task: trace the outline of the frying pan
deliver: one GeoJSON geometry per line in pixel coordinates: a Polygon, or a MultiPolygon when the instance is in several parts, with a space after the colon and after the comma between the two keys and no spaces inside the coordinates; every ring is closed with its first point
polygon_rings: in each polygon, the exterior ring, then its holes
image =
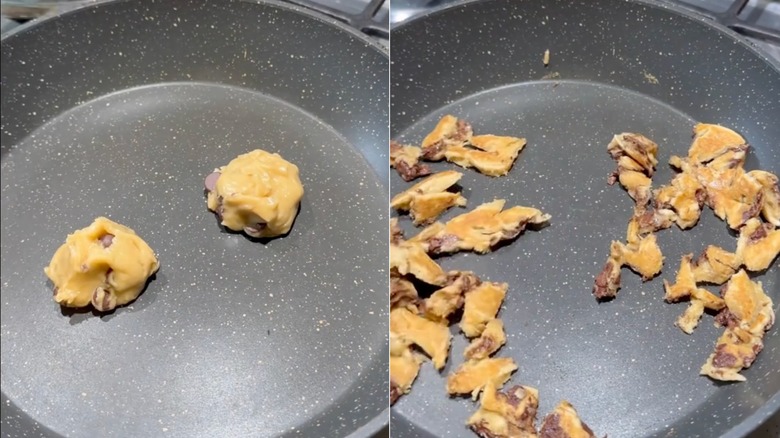
{"type": "Polygon", "coordinates": [[[170,436],[185,437],[311,436],[370,436],[387,424],[387,267],[387,56],[377,44],[330,19],[275,1],[137,1],[104,2],[33,23],[2,39],[2,433],[4,437],[170,436]],[[101,214],[133,228],[156,252],[163,266],[137,301],[108,315],[60,310],[41,271],[68,233],[84,227],[101,214]],[[239,154],[258,148],[276,152],[299,166],[305,193],[296,223],[287,237],[255,242],[242,234],[226,233],[205,206],[203,177],[239,154]]]}
{"type": "MultiPolygon", "coordinates": [[[[605,262],[611,239],[623,241],[633,202],[619,186],[607,187],[606,178],[616,165],[605,152],[612,135],[627,131],[644,133],[659,144],[659,167],[653,185],[668,184],[673,174],[666,163],[672,154],[686,155],[696,121],[724,124],[742,133],[753,146],[745,168],[780,172],[780,68],[740,37],[707,20],[666,4],[643,1],[547,1],[487,0],[459,4],[432,12],[392,29],[391,136],[403,143],[418,143],[444,113],[470,120],[476,133],[519,136],[529,141],[508,176],[494,179],[466,169],[460,183],[469,209],[499,197],[509,205],[535,206],[552,215],[550,227],[526,232],[515,241],[487,255],[463,254],[438,259],[445,270],[472,270],[483,279],[510,283],[501,315],[509,339],[497,356],[513,357],[520,367],[508,384],[527,384],[540,390],[539,419],[561,400],[569,400],[599,437],[741,437],[778,410],[780,403],[780,332],[775,328],[766,335],[764,351],[745,373],[746,383],[719,384],[697,374],[722,330],[716,328],[708,315],[690,337],[672,325],[686,306],[664,304],[662,278],[674,279],[682,253],[700,253],[709,243],[733,250],[736,239],[708,208],[695,228],[684,232],[675,228],[657,233],[666,261],[660,277],[644,284],[635,274],[623,271],[623,286],[615,300],[598,305],[591,293],[594,278],[605,262]],[[547,69],[542,61],[546,48],[552,53],[547,69]]],[[[393,437],[474,437],[464,423],[478,405],[465,398],[447,398],[445,376],[461,363],[465,341],[454,326],[450,360],[440,376],[426,363],[410,392],[391,409],[393,437]]],[[[780,304],[780,271],[776,263],[758,278],[778,308],[780,304]]],[[[397,193],[410,185],[391,175],[391,193],[397,193]]],[[[408,219],[401,221],[408,236],[415,232],[408,219]]],[[[453,164],[436,163],[433,170],[455,168],[453,164]]],[[[449,210],[443,221],[466,210],[449,210]]]]}

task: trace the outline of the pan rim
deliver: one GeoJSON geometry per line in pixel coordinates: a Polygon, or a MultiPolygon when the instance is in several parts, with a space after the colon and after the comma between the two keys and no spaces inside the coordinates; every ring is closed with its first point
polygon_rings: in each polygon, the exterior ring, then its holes
{"type": "MultiPolygon", "coordinates": [[[[331,26],[350,35],[353,39],[363,43],[367,47],[379,54],[389,63],[389,51],[376,40],[362,32],[332,17],[309,8],[280,0],[234,0],[239,2],[271,7],[298,14],[331,26]]],[[[94,8],[115,3],[129,2],[138,0],[94,0],[69,7],[64,10],[50,12],[38,18],[29,21],[7,32],[0,37],[0,46],[11,42],[17,37],[27,31],[61,16],[78,13],[94,8]]],[[[348,434],[345,438],[363,438],[375,436],[381,429],[389,427],[389,418],[390,408],[388,406],[348,434]]],[[[21,410],[3,390],[2,397],[22,413],[32,422],[38,425],[38,430],[50,436],[60,436],[57,432],[40,423],[27,413],[21,410]]],[[[4,407],[8,407],[4,402],[4,407]]]]}
{"type": "MultiPolygon", "coordinates": [[[[323,13],[292,3],[281,0],[233,0],[237,2],[276,7],[287,11],[299,14],[337,28],[349,34],[381,54],[385,58],[389,60],[389,51],[377,41],[364,33],[338,20],[323,13]]],[[[65,16],[85,10],[114,3],[130,2],[138,0],[93,0],[68,7],[59,11],[55,10],[20,25],[0,36],[0,43],[5,43],[19,34],[58,17],[65,16]]]]}
{"type": "MultiPolygon", "coordinates": [[[[614,0],[617,2],[637,4],[666,11],[692,21],[709,27],[727,37],[756,56],[772,68],[774,72],[780,75],[780,60],[771,57],[763,50],[738,33],[719,23],[680,5],[662,0],[614,0]]],[[[780,412],[780,391],[778,391],[757,409],[734,426],[722,432],[721,438],[744,438],[755,430],[772,416],[780,412]]],[[[394,32],[403,31],[407,26],[417,25],[419,21],[463,7],[479,3],[485,3],[499,0],[464,0],[437,7],[414,16],[410,19],[396,25],[391,25],[391,39],[394,32]]],[[[413,426],[415,425],[399,414],[398,419],[413,426]]],[[[396,412],[391,407],[391,411],[396,412]]]]}
{"type": "MultiPolygon", "coordinates": [[[[634,3],[658,9],[665,10],[698,23],[708,26],[715,30],[720,32],[756,55],[763,61],[768,64],[774,69],[776,73],[780,74],[780,60],[774,58],[768,55],[765,50],[755,45],[743,36],[727,27],[709,18],[683,6],[663,0],[613,0],[617,2],[630,3],[634,3]]],[[[468,6],[473,4],[490,2],[495,0],[463,0],[437,7],[419,14],[401,23],[394,25],[391,24],[391,34],[395,31],[400,31],[419,20],[424,19],[462,7],[468,6]]]]}

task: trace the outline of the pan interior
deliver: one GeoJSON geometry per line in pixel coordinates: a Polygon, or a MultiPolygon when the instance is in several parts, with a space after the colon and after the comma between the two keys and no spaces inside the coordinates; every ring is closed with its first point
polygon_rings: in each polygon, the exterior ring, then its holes
{"type": "MultiPolygon", "coordinates": [[[[484,280],[510,283],[501,315],[509,339],[497,356],[514,357],[520,368],[507,385],[524,384],[540,389],[539,419],[563,399],[571,401],[598,436],[634,437],[665,436],[671,427],[681,431],[681,436],[712,436],[707,429],[726,430],[746,417],[779,391],[780,382],[763,378],[776,371],[780,349],[768,347],[745,374],[746,383],[722,386],[698,375],[698,370],[711,351],[721,330],[714,327],[712,316],[705,315],[696,331],[688,337],[672,324],[687,307],[663,302],[662,278],[673,280],[682,253],[699,253],[710,243],[734,251],[736,240],[708,208],[695,228],[684,232],[675,227],[657,234],[666,260],[662,274],[646,283],[624,268],[623,287],[614,301],[598,305],[591,294],[594,277],[606,261],[611,239],[623,241],[634,203],[619,185],[608,186],[605,179],[615,166],[605,149],[613,134],[628,131],[644,133],[659,144],[659,163],[653,187],[668,183],[674,174],[667,164],[671,154],[687,154],[694,118],[655,99],[623,88],[583,81],[538,81],[497,88],[471,95],[431,112],[406,128],[395,138],[404,143],[418,144],[441,116],[452,113],[471,122],[475,133],[526,137],[528,142],[508,176],[494,179],[466,169],[460,183],[470,209],[496,198],[507,199],[507,206],[530,205],[552,215],[551,225],[539,231],[526,231],[517,241],[486,255],[462,254],[438,259],[445,270],[471,270],[484,280]],[[713,411],[715,405],[729,406],[728,413],[718,417],[718,425],[700,417],[700,412],[713,411]]],[[[446,397],[445,376],[460,364],[466,343],[454,325],[450,360],[440,375],[425,363],[411,393],[395,403],[393,427],[398,436],[472,437],[464,424],[478,405],[467,399],[446,397]]],[[[779,172],[777,156],[760,147],[752,151],[746,167],[779,172]]],[[[776,264],[759,278],[777,304],[780,272],[776,264]]],[[[390,183],[394,194],[409,186],[394,174],[390,183]]],[[[768,334],[766,344],[776,346],[779,335],[777,328],[768,334]]],[[[401,222],[408,236],[417,232],[405,217],[401,222]]],[[[434,170],[459,169],[451,164],[437,163],[434,170]]],[[[466,210],[454,209],[441,218],[446,220],[466,210]]]]}
{"type": "Polygon", "coordinates": [[[386,294],[376,288],[386,283],[386,192],[376,173],[358,150],[329,126],[304,111],[263,94],[239,88],[201,83],[172,83],[125,90],[82,104],[46,123],[4,153],[2,164],[2,385],[4,397],[48,430],[68,436],[269,436],[290,434],[342,436],[352,431],[378,413],[385,390],[380,379],[365,379],[385,367],[386,294]],[[137,301],[102,318],[91,313],[63,314],[53,300],[42,269],[69,232],[83,227],[102,214],[132,228],[154,248],[163,267],[137,301]],[[296,223],[288,236],[263,243],[221,230],[214,215],[206,210],[203,177],[237,155],[257,148],[278,153],[297,165],[306,191],[296,223]],[[349,422],[341,413],[352,412],[349,422]]]}

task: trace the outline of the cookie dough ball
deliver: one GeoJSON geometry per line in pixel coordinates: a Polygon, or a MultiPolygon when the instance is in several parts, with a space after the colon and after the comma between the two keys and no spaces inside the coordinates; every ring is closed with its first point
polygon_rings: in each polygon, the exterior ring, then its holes
{"type": "Polygon", "coordinates": [[[85,307],[91,303],[97,311],[108,311],[135,300],[144,288],[148,279],[159,269],[159,263],[152,249],[131,229],[103,217],[98,217],[89,227],[76,231],[68,236],[65,243],[57,250],[44,272],[54,285],[54,300],[65,307],[85,307]]]}
{"type": "Polygon", "coordinates": [[[293,225],[304,190],[300,180],[298,167],[284,159],[278,154],[259,150],[255,150],[235,158],[227,165],[216,170],[206,178],[205,185],[208,192],[207,207],[216,213],[222,225],[234,231],[243,231],[250,236],[258,238],[269,238],[287,234],[293,225]]]}

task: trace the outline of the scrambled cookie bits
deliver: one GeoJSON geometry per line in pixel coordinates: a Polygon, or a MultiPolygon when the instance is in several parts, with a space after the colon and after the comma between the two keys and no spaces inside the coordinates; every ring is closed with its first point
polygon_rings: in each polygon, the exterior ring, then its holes
{"type": "Polygon", "coordinates": [[[537,438],[536,423],[536,417],[539,403],[538,392],[535,388],[519,385],[512,386],[505,392],[501,392],[492,382],[488,382],[483,391],[480,401],[480,408],[467,420],[467,425],[479,436],[483,438],[537,438]]]}
{"type": "Polygon", "coordinates": [[[762,340],[766,331],[773,325],[775,318],[772,299],[765,294],[760,283],[751,281],[744,269],[740,271],[732,277],[724,288],[722,295],[726,306],[716,318],[716,322],[727,327],[724,333],[718,340],[715,349],[702,367],[701,374],[706,375],[716,380],[733,381],[744,381],[745,377],[738,373],[743,369],[750,367],[764,346],[762,340]]]}
{"type": "Polygon", "coordinates": [[[627,229],[627,243],[612,241],[610,248],[610,255],[601,272],[596,276],[592,292],[597,300],[602,301],[615,298],[620,287],[620,271],[622,266],[626,265],[641,275],[645,282],[661,272],[664,258],[653,233],[658,230],[670,227],[676,217],[674,212],[665,208],[656,208],[651,205],[651,180],[657,164],[658,145],[644,135],[633,133],[623,133],[614,136],[607,148],[609,154],[617,163],[617,169],[609,176],[608,183],[613,184],[618,180],[635,202],[635,208],[627,229]]]}
{"type": "Polygon", "coordinates": [[[44,272],[54,285],[54,300],[61,305],[67,307],[85,307],[91,304],[97,310],[103,312],[110,311],[117,307],[131,302],[139,296],[149,279],[159,268],[159,262],[150,246],[131,229],[103,217],[98,217],[92,224],[67,236],[65,243],[58,248],[44,272]]]}
{"type": "Polygon", "coordinates": [[[760,271],[767,269],[780,252],[780,229],[775,229],[771,224],[763,223],[759,220],[754,218],[747,221],[744,227],[741,228],[739,238],[737,242],[737,256],[749,271],[760,271]]]}
{"type": "Polygon", "coordinates": [[[449,352],[451,335],[447,325],[434,322],[415,314],[404,308],[392,309],[390,316],[390,332],[397,336],[400,340],[416,345],[422,349],[432,360],[434,366],[438,371],[444,367],[449,352]]]}
{"type": "Polygon", "coordinates": [[[415,225],[426,225],[433,221],[442,213],[453,206],[466,206],[466,199],[459,193],[447,191],[461,179],[462,173],[454,171],[443,171],[432,175],[392,198],[390,206],[399,211],[409,211],[415,225]]]}
{"type": "Polygon", "coordinates": [[[404,145],[391,140],[390,145],[390,166],[396,170],[404,181],[411,181],[419,177],[428,175],[432,172],[427,165],[419,163],[422,151],[419,147],[404,145]]]}
{"type": "Polygon", "coordinates": [[[505,200],[500,199],[479,206],[470,212],[457,216],[445,224],[439,222],[432,224],[410,240],[423,244],[429,253],[436,254],[450,253],[472,250],[479,253],[489,252],[494,245],[501,241],[515,238],[524,230],[528,224],[541,225],[549,222],[550,216],[534,208],[517,206],[503,211],[505,200]]]}
{"type": "Polygon", "coordinates": [[[475,401],[479,394],[486,385],[492,384],[499,388],[508,380],[517,367],[513,359],[509,358],[487,358],[480,360],[471,360],[463,363],[453,372],[447,377],[447,392],[451,395],[457,395],[470,394],[475,401]]]}
{"type": "Polygon", "coordinates": [[[467,122],[450,115],[446,115],[438,122],[433,131],[428,134],[422,141],[422,158],[429,161],[439,161],[445,158],[445,154],[448,148],[454,146],[462,146],[471,142],[473,131],[471,125],[467,122]]]}
{"type": "Polygon", "coordinates": [[[568,401],[562,401],[553,411],[544,418],[541,429],[539,434],[539,438],[596,438],[594,432],[583,422],[582,422],[573,406],[568,401]]]}
{"type": "Polygon", "coordinates": [[[449,161],[465,168],[473,167],[483,174],[490,176],[502,176],[507,174],[513,165],[519,153],[526,146],[526,140],[522,138],[490,135],[473,136],[468,146],[449,146],[445,152],[445,158],[449,161]]]}
{"type": "Polygon", "coordinates": [[[251,237],[260,238],[270,238],[288,234],[297,215],[304,190],[300,180],[298,167],[282,158],[279,154],[267,152],[259,149],[238,156],[227,165],[216,170],[206,178],[207,203],[208,209],[216,213],[222,225],[233,231],[242,231],[251,237]]]}

